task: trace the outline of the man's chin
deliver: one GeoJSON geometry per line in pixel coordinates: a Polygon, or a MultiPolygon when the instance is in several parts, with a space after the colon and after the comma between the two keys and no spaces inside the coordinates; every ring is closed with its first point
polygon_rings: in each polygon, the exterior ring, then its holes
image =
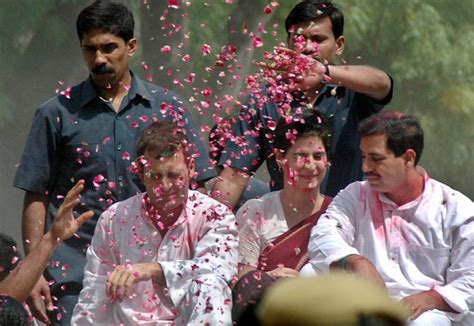
{"type": "Polygon", "coordinates": [[[114,76],[113,74],[100,74],[98,75],[92,74],[92,80],[94,84],[95,85],[100,88],[108,88],[115,83],[114,76]]]}

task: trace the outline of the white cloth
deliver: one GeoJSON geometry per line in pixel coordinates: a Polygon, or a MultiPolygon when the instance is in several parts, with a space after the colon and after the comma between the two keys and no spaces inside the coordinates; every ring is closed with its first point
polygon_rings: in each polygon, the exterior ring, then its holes
{"type": "Polygon", "coordinates": [[[85,271],[84,287],[80,294],[79,301],[74,310],[72,325],[149,325],[166,324],[185,325],[192,324],[231,325],[231,293],[228,284],[237,272],[237,250],[238,242],[237,229],[234,215],[223,205],[207,196],[195,191],[189,191],[188,199],[185,208],[176,222],[167,232],[163,239],[146,214],[143,204],[144,193],[115,204],[102,214],[98,222],[92,242],[88,250],[85,271]],[[169,288],[161,289],[155,286],[149,281],[135,284],[134,297],[118,303],[112,301],[106,295],[105,288],[107,276],[118,265],[143,263],[147,262],[160,262],[169,288]]]}
{"type": "Polygon", "coordinates": [[[250,266],[257,267],[260,254],[266,246],[282,234],[289,230],[281,202],[280,195],[280,191],[275,191],[267,194],[258,199],[253,199],[248,201],[240,208],[236,214],[236,218],[239,229],[239,254],[238,263],[245,264],[250,266]]]}
{"type": "Polygon", "coordinates": [[[355,182],[338,194],[312,231],[309,247],[310,262],[319,271],[327,271],[331,263],[351,254],[363,255],[371,261],[382,276],[391,295],[397,299],[434,288],[458,314],[447,314],[453,319],[459,319],[468,310],[466,301],[473,292],[474,283],[474,204],[469,198],[441,183],[431,179],[425,173],[425,188],[422,194],[415,200],[399,207],[384,195],[371,190],[367,182],[355,182]]]}

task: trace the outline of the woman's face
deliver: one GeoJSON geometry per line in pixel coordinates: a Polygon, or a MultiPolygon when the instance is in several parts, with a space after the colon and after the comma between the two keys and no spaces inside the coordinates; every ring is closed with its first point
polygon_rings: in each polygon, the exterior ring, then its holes
{"type": "Polygon", "coordinates": [[[303,190],[314,190],[316,187],[318,190],[324,178],[328,165],[327,155],[324,144],[321,138],[317,136],[307,136],[298,138],[288,150],[285,156],[280,158],[280,162],[283,164],[284,170],[284,187],[292,187],[303,190]]]}

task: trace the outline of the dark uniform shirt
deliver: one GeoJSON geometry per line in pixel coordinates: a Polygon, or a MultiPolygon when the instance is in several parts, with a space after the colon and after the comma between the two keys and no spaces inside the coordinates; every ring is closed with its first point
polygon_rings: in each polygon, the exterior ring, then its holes
{"type": "Polygon", "coordinates": [[[85,251],[93,236],[95,225],[100,214],[114,202],[121,201],[145,190],[137,175],[128,170],[136,155],[135,149],[138,138],[146,127],[156,120],[177,120],[178,124],[185,127],[191,144],[195,145],[197,181],[204,181],[216,175],[214,169],[209,165],[207,153],[199,136],[191,115],[177,96],[173,93],[139,79],[132,74],[132,80],[128,94],[123,100],[118,113],[114,111],[113,107],[99,98],[90,78],[75,86],[67,92],[48,101],[39,108],[35,115],[25,149],[14,180],[14,186],[32,192],[47,194],[49,198],[47,225],[49,229],[59,206],[67,192],[78,180],[83,179],[87,182],[81,196],[81,205],[75,209],[79,213],[92,208],[95,212],[94,218],[85,223],[77,232],[78,237],[72,237],[57,248],[52,257],[53,263],[47,268],[47,272],[55,281],[52,287],[53,291],[62,283],[77,282],[80,291],[83,277],[83,269],[86,263],[85,251]]]}
{"type": "MultiPolygon", "coordinates": [[[[329,196],[333,197],[342,189],[352,182],[364,179],[361,169],[361,159],[359,145],[358,126],[361,120],[383,109],[384,105],[390,102],[392,94],[392,88],[384,100],[378,102],[365,95],[343,87],[325,84],[317,100],[314,107],[322,112],[332,123],[332,149],[330,157],[332,164],[320,191],[329,196]]],[[[227,141],[225,149],[218,164],[243,170],[249,173],[254,173],[265,160],[271,180],[270,187],[272,191],[283,188],[283,174],[279,171],[273,151],[272,139],[275,126],[281,116],[282,107],[271,101],[265,89],[262,93],[250,97],[245,106],[241,109],[238,120],[234,127],[234,136],[227,141]]],[[[289,105],[294,108],[301,106],[301,100],[294,99],[289,105]]]]}

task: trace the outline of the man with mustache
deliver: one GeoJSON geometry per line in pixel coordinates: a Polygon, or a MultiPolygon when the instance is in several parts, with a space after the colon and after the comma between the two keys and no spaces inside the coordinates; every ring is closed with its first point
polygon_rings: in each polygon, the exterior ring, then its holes
{"type": "Polygon", "coordinates": [[[85,179],[82,210],[94,209],[96,217],[83,225],[75,237],[64,242],[53,254],[52,262],[39,282],[30,302],[31,309],[40,321],[68,324],[82,286],[83,269],[86,262],[85,251],[91,240],[98,216],[114,202],[123,200],[145,189],[139,178],[128,170],[135,157],[135,145],[138,137],[152,121],[173,120],[185,127],[190,141],[197,149],[195,181],[202,182],[216,175],[213,168],[209,166],[206,151],[198,136],[191,114],[187,111],[183,102],[174,94],[140,79],[129,68],[129,61],[137,51],[138,43],[134,35],[134,19],[130,10],[122,4],[106,1],[96,1],[80,12],[76,24],[83,59],[90,73],[89,78],[40,106],[34,118],[26,146],[13,185],[26,191],[23,214],[23,237],[27,255],[49,228],[62,198],[75,181],[85,179]],[[48,316],[42,305],[43,297],[48,311],[48,316]]]}
{"type": "Polygon", "coordinates": [[[418,165],[423,149],[423,131],[417,119],[410,115],[398,112],[383,112],[364,120],[359,129],[361,139],[362,169],[367,177],[366,181],[352,183],[337,195],[312,231],[309,247],[310,261],[317,271],[326,271],[332,269],[345,269],[365,277],[387,288],[390,294],[404,303],[411,313],[409,325],[451,325],[451,320],[460,320],[468,311],[468,301],[474,289],[474,206],[471,200],[459,192],[433,179],[418,165]]]}
{"type": "Polygon", "coordinates": [[[386,73],[373,67],[358,65],[336,65],[337,60],[343,53],[345,42],[343,33],[344,21],[343,12],[329,1],[315,0],[305,0],[296,5],[286,18],[285,25],[288,36],[288,48],[278,48],[271,55],[267,55],[268,63],[261,63],[270,84],[263,88],[253,87],[252,96],[242,103],[239,119],[234,128],[234,136],[228,142],[219,163],[224,167],[213,189],[215,198],[234,208],[245,188],[249,178],[265,160],[271,180],[270,187],[272,191],[281,189],[283,185],[283,178],[273,154],[272,136],[276,123],[281,116],[292,114],[302,108],[319,110],[331,121],[333,130],[333,140],[331,158],[331,167],[321,190],[324,195],[335,196],[338,191],[354,181],[362,180],[361,163],[358,145],[357,126],[362,119],[382,110],[384,106],[390,102],[392,94],[392,80],[386,73]]]}

